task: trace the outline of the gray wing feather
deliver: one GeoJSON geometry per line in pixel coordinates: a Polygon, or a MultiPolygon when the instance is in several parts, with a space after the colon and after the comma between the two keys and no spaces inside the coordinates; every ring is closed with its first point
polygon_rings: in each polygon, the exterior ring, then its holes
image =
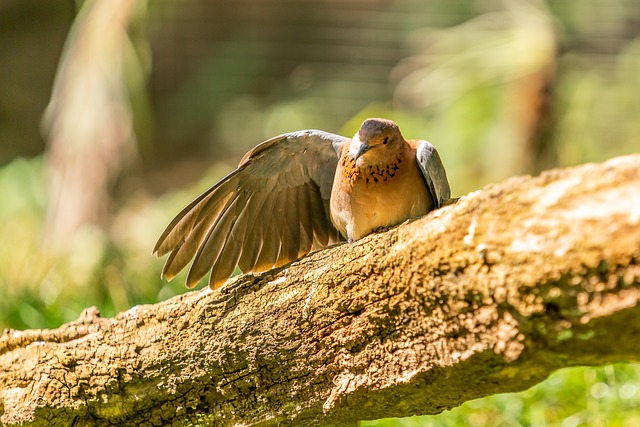
{"type": "Polygon", "coordinates": [[[243,271],[260,271],[285,264],[311,251],[343,239],[331,222],[328,210],[330,195],[341,146],[350,139],[318,130],[308,130],[281,135],[261,143],[246,154],[236,169],[203,193],[180,212],[163,232],[154,248],[154,253],[159,256],[169,253],[162,274],[170,280],[193,259],[187,278],[187,286],[194,286],[210,271],[209,285],[213,288],[220,286],[234,270],[237,263],[243,271]]]}
{"type": "Polygon", "coordinates": [[[432,200],[434,208],[442,206],[443,202],[450,198],[450,188],[445,169],[442,163],[439,155],[435,147],[427,141],[423,140],[419,143],[417,150],[417,157],[418,163],[427,184],[432,200]]]}

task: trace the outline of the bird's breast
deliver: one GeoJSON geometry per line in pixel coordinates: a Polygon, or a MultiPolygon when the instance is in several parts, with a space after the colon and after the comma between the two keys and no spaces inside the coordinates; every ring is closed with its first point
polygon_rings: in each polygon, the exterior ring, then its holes
{"type": "Polygon", "coordinates": [[[399,156],[385,164],[359,165],[347,156],[342,156],[336,170],[331,198],[331,219],[335,227],[346,237],[353,240],[358,239],[370,233],[378,228],[395,225],[409,218],[427,213],[430,209],[430,200],[424,180],[416,162],[411,162],[399,156]]]}

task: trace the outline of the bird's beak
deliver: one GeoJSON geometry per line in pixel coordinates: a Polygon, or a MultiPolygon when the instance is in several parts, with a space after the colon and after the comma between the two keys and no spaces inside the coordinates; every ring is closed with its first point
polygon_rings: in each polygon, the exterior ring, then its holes
{"type": "Polygon", "coordinates": [[[363,142],[362,142],[358,150],[354,159],[355,160],[356,160],[363,154],[371,148],[369,145],[363,142]]]}

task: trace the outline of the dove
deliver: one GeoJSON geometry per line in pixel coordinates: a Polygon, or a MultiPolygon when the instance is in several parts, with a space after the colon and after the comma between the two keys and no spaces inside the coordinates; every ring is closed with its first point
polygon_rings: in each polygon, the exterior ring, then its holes
{"type": "Polygon", "coordinates": [[[379,229],[396,225],[440,207],[450,196],[450,188],[445,169],[436,148],[426,140],[405,140],[395,122],[380,118],[365,119],[353,139],[319,130],[306,130],[282,134],[261,143],[244,155],[237,168],[204,192],[179,212],[166,228],[152,251],[159,257],[169,254],[161,275],[170,280],[193,260],[187,274],[186,287],[192,288],[209,273],[208,285],[213,289],[220,287],[231,275],[238,265],[243,272],[260,272],[285,265],[309,253],[345,240],[352,242],[379,229]]]}

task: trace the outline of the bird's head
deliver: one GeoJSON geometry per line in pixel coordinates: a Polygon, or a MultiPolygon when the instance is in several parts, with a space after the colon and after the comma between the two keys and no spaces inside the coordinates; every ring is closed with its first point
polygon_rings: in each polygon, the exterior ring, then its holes
{"type": "Polygon", "coordinates": [[[376,118],[369,118],[364,121],[359,130],[352,139],[349,149],[349,155],[354,160],[363,159],[358,163],[365,164],[374,164],[388,162],[390,157],[394,156],[402,147],[404,140],[396,123],[388,119],[376,118]]]}

